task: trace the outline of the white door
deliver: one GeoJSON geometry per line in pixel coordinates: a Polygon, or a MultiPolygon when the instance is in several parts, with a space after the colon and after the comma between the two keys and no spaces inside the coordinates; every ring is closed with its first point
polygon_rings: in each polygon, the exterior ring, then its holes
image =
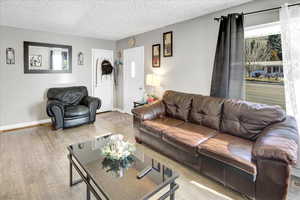
{"type": "Polygon", "coordinates": [[[144,47],[142,46],[143,47],[138,47],[124,50],[124,63],[123,76],[124,80],[123,101],[123,106],[124,112],[131,114],[131,110],[133,107],[133,102],[142,100],[144,95],[144,47]]]}
{"type": "Polygon", "coordinates": [[[93,96],[97,97],[101,99],[102,105],[100,109],[96,112],[102,112],[109,111],[113,110],[113,82],[114,84],[113,77],[113,73],[109,75],[102,75],[101,63],[102,65],[103,61],[109,61],[113,67],[113,51],[111,50],[96,49],[92,49],[92,64],[93,68],[92,73],[92,82],[93,80],[92,90],[93,96]]]}

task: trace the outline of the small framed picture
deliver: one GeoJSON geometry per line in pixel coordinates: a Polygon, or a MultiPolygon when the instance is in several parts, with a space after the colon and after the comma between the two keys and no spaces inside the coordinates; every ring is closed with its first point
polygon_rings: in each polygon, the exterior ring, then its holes
{"type": "Polygon", "coordinates": [[[169,32],[167,32],[163,33],[163,56],[166,57],[172,57],[173,55],[173,32],[171,31],[169,32]]]}
{"type": "Polygon", "coordinates": [[[161,59],[160,48],[160,44],[154,44],[156,45],[152,45],[152,67],[155,68],[159,68],[160,66],[161,59]]]}
{"type": "Polygon", "coordinates": [[[6,64],[15,64],[15,50],[12,48],[6,48],[6,64]]]}
{"type": "Polygon", "coordinates": [[[81,52],[79,52],[78,55],[78,65],[84,65],[84,54],[81,52]]]}
{"type": "Polygon", "coordinates": [[[30,58],[30,67],[33,68],[38,68],[42,67],[42,55],[30,55],[29,58],[30,56],[29,60],[30,58]]]}

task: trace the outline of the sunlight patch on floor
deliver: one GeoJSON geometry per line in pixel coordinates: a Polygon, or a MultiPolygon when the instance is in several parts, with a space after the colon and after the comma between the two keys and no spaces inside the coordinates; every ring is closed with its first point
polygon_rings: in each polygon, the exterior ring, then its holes
{"type": "Polygon", "coordinates": [[[208,187],[206,187],[206,186],[194,181],[190,181],[190,183],[196,186],[209,192],[214,194],[215,195],[216,195],[227,200],[235,200],[227,196],[212,189],[208,187]]]}

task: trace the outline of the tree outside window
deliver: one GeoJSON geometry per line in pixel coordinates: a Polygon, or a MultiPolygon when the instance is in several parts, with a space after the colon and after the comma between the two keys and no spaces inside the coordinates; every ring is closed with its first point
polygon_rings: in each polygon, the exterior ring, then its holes
{"type": "Polygon", "coordinates": [[[245,39],[245,80],[246,84],[245,92],[246,100],[254,102],[267,104],[272,105],[279,105],[285,109],[284,84],[284,80],[282,57],[281,34],[270,34],[262,36],[254,37],[250,37],[245,39]]]}

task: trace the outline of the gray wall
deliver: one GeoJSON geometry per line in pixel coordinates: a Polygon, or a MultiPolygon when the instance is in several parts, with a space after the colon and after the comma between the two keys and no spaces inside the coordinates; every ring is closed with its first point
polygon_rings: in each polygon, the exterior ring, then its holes
{"type": "MultiPolygon", "coordinates": [[[[145,74],[152,73],[159,74],[161,81],[161,88],[156,89],[156,94],[161,95],[163,91],[169,89],[188,92],[197,93],[205,95],[209,95],[210,91],[211,78],[213,67],[215,51],[217,40],[219,25],[219,23],[213,20],[216,17],[230,13],[237,12],[243,12],[252,11],[280,6],[287,2],[291,3],[300,2],[297,0],[261,0],[250,3],[237,7],[225,10],[215,13],[165,27],[152,31],[141,34],[135,36],[136,40],[136,46],[145,46],[145,74]],[[173,40],[174,42],[173,57],[165,58],[162,55],[161,66],[159,69],[152,68],[151,59],[151,52],[152,44],[159,43],[162,45],[162,33],[168,31],[173,31],[173,40]]],[[[245,16],[245,26],[249,26],[273,22],[279,20],[279,11],[273,11],[254,15],[245,16]]],[[[128,48],[127,42],[128,38],[118,41],[117,42],[117,49],[124,49],[128,48]]],[[[119,108],[122,109],[122,100],[123,94],[122,87],[119,86],[117,103],[119,108]]],[[[120,81],[122,84],[122,76],[120,76],[120,81]]]]}
{"type": "Polygon", "coordinates": [[[0,26],[0,126],[33,121],[42,120],[48,118],[45,112],[46,98],[46,90],[51,87],[56,87],[76,85],[84,85],[88,87],[89,92],[91,92],[91,75],[92,71],[91,60],[91,49],[94,48],[115,50],[116,41],[111,41],[79,37],[36,31],[27,30],[0,26]],[[73,60],[72,65],[73,69],[71,74],[24,74],[23,67],[23,41],[29,41],[50,43],[71,45],[73,48],[73,60]],[[5,61],[5,51],[7,47],[11,47],[15,49],[16,57],[16,65],[7,65],[5,61]],[[84,54],[84,58],[85,66],[77,66],[77,55],[81,50],[84,54]]]}
{"type": "MultiPolygon", "coordinates": [[[[27,30],[0,26],[0,126],[18,123],[35,121],[47,118],[45,111],[46,98],[45,93],[48,88],[73,85],[86,85],[91,92],[91,48],[110,49],[126,49],[128,39],[124,39],[117,42],[104,40],[79,37],[36,31],[27,30]],[[23,74],[23,40],[31,41],[72,45],[73,47],[73,70],[72,74],[23,74]],[[16,51],[16,65],[5,65],[5,49],[12,46],[16,51]],[[77,66],[76,56],[80,50],[85,54],[85,66],[77,66]]],[[[255,2],[183,22],[145,33],[136,36],[137,46],[145,46],[145,70],[146,74],[154,72],[160,76],[162,81],[161,86],[156,92],[160,94],[167,89],[171,89],[202,94],[208,95],[210,90],[210,84],[219,24],[213,20],[214,17],[233,12],[244,12],[281,5],[286,2],[294,3],[299,0],[266,0],[260,1],[256,0],[255,2]],[[160,69],[153,69],[151,66],[151,46],[155,43],[162,43],[162,33],[170,30],[174,31],[174,53],[173,57],[167,58],[162,58],[162,65],[160,69]]],[[[246,17],[246,26],[266,23],[278,20],[278,12],[269,12],[262,14],[254,15],[246,17]]],[[[119,78],[121,83],[118,87],[117,100],[118,107],[122,110],[122,100],[123,94],[122,87],[122,74],[121,72],[119,78]]]]}

